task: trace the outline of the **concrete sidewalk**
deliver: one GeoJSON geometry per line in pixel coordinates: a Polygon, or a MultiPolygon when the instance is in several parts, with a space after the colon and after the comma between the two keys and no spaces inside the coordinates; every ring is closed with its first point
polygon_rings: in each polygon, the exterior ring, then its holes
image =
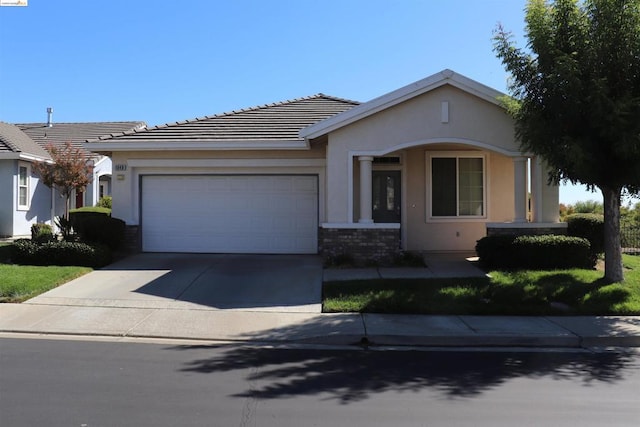
{"type": "MultiPolygon", "coordinates": [[[[640,317],[548,317],[397,315],[347,313],[343,314],[320,314],[320,291],[313,301],[297,298],[296,302],[281,306],[269,302],[248,307],[238,303],[224,304],[225,300],[211,302],[211,295],[199,291],[191,298],[184,289],[195,289],[205,278],[218,273],[208,263],[201,265],[197,257],[186,259],[169,254],[132,257],[110,268],[94,272],[21,304],[0,304],[0,332],[14,333],[154,338],[222,341],[348,345],[357,344],[407,346],[433,346],[555,347],[640,346],[640,317]],[[168,264],[167,258],[178,265],[168,264]]],[[[459,254],[428,254],[427,268],[379,268],[356,270],[324,270],[324,281],[378,278],[457,277],[482,277],[485,273],[459,254]]],[[[274,281],[282,281],[280,269],[275,270],[274,281]]]]}
{"type": "Polygon", "coordinates": [[[366,344],[373,345],[455,347],[552,347],[573,348],[603,346],[640,346],[640,317],[521,317],[499,316],[442,316],[359,314],[327,314],[261,311],[224,310],[208,308],[149,307],[75,306],[40,304],[0,304],[0,332],[13,333],[127,337],[278,343],[308,343],[330,345],[366,344]]]}

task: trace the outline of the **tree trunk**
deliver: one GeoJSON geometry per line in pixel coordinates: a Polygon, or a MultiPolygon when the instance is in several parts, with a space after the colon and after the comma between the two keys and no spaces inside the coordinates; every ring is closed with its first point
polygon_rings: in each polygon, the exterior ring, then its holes
{"type": "Polygon", "coordinates": [[[620,236],[620,204],[621,190],[603,187],[602,190],[604,201],[604,246],[605,268],[604,279],[610,283],[624,281],[622,262],[622,254],[620,236]]]}

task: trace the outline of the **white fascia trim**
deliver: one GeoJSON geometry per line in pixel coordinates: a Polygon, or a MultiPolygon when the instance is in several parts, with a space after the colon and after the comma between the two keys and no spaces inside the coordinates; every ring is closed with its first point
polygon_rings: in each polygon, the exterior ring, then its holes
{"type": "Polygon", "coordinates": [[[313,139],[398,104],[444,85],[449,84],[462,90],[494,104],[500,106],[499,97],[505,94],[450,70],[446,69],[442,71],[417,82],[408,85],[355,107],[337,115],[307,127],[300,131],[300,137],[307,139],[313,139]]]}
{"type": "Polygon", "coordinates": [[[101,155],[99,159],[98,160],[94,162],[94,168],[96,168],[102,163],[110,157],[101,155]]]}
{"type": "Polygon", "coordinates": [[[47,159],[40,156],[38,156],[30,155],[25,153],[20,153],[19,155],[19,159],[24,161],[35,162],[45,162],[53,165],[53,161],[51,159],[47,159]]]}
{"type": "Polygon", "coordinates": [[[447,137],[445,138],[431,138],[407,142],[388,147],[381,150],[367,150],[351,151],[350,154],[354,156],[361,156],[365,155],[378,156],[384,156],[390,153],[418,146],[426,146],[434,144],[458,144],[475,147],[483,150],[495,152],[502,154],[508,157],[528,157],[532,154],[508,150],[498,146],[479,141],[463,138],[447,137]]]}
{"type": "Polygon", "coordinates": [[[213,167],[218,168],[232,168],[249,167],[253,168],[264,167],[325,167],[326,159],[127,159],[127,165],[131,167],[141,168],[148,167],[160,167],[167,168],[171,167],[178,168],[209,168],[213,167]]]}
{"type": "Polygon", "coordinates": [[[320,228],[327,229],[400,229],[401,225],[400,223],[322,223],[320,228]]]}
{"type": "Polygon", "coordinates": [[[164,141],[156,141],[150,140],[146,142],[105,142],[87,143],[83,144],[84,148],[90,151],[99,152],[153,151],[162,150],[185,151],[239,150],[308,150],[310,146],[308,141],[263,141],[259,140],[251,141],[235,141],[231,140],[223,141],[210,141],[205,140],[201,141],[186,142],[164,141]]]}

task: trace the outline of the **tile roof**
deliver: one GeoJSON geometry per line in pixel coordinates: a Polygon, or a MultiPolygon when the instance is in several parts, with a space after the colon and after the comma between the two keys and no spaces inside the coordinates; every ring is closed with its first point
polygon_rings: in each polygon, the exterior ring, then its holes
{"type": "Polygon", "coordinates": [[[209,116],[142,129],[118,133],[98,138],[88,142],[130,143],[135,142],[182,142],[215,141],[303,141],[299,134],[301,129],[350,109],[359,104],[358,102],[329,96],[322,94],[316,95],[209,116]]]}
{"type": "Polygon", "coordinates": [[[55,123],[49,128],[46,123],[29,123],[15,124],[21,130],[40,146],[45,147],[48,143],[59,144],[64,144],[69,141],[75,147],[83,149],[82,143],[106,135],[138,129],[142,128],[146,126],[145,122],[139,121],[125,121],[121,122],[105,122],[55,123]]]}
{"type": "Polygon", "coordinates": [[[51,158],[46,150],[35,142],[17,126],[10,123],[0,122],[0,153],[5,152],[18,153],[22,153],[26,155],[47,159],[51,158]]]}

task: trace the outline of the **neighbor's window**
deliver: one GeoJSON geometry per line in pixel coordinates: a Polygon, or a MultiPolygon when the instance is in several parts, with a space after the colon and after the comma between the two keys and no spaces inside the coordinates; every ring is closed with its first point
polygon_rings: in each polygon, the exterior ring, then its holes
{"type": "Polygon", "coordinates": [[[481,217],[485,215],[485,196],[484,173],[485,164],[484,157],[453,156],[444,156],[432,155],[430,159],[431,165],[431,217],[481,217]]]}
{"type": "Polygon", "coordinates": [[[18,209],[29,209],[29,185],[30,169],[28,165],[23,165],[19,165],[18,184],[18,209]]]}

